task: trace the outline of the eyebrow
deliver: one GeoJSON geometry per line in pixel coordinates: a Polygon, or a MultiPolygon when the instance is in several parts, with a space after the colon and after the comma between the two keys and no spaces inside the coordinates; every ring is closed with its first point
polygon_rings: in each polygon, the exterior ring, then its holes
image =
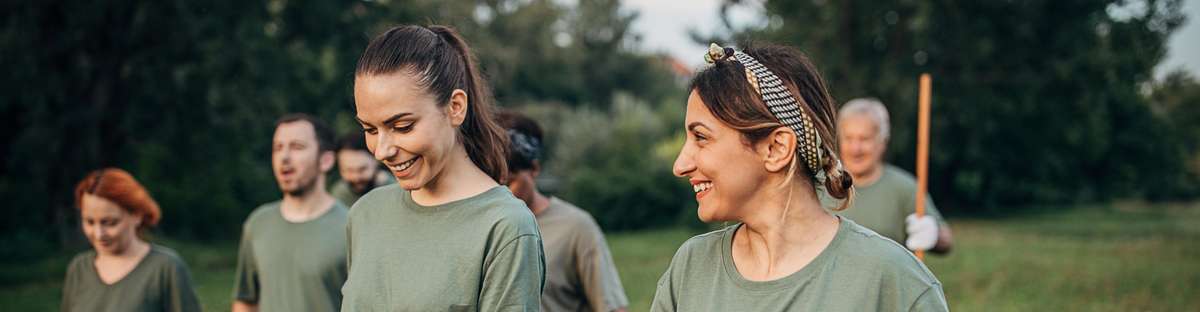
{"type": "MultiPolygon", "coordinates": [[[[392,116],[382,122],[382,124],[389,124],[394,122],[398,120],[399,119],[412,115],[412,113],[404,112],[406,113],[399,113],[392,116]]],[[[370,125],[370,124],[360,119],[356,116],[355,115],[355,120],[359,123],[363,125],[370,125]]]]}
{"type": "Polygon", "coordinates": [[[708,129],[708,127],[702,123],[697,121],[698,122],[693,122],[688,124],[686,128],[690,131],[695,131],[695,128],[702,127],[706,129],[708,129]]]}

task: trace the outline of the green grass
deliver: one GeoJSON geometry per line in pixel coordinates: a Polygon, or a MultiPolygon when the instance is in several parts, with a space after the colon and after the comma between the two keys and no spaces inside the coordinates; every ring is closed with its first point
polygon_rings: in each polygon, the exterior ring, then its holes
{"type": "MultiPolygon", "coordinates": [[[[1200,311],[1200,208],[1200,203],[1165,205],[1123,204],[1075,208],[1047,207],[1037,214],[991,219],[951,220],[956,242],[955,250],[947,257],[929,257],[927,264],[942,282],[953,311],[1200,311]]],[[[633,311],[647,311],[654,292],[655,284],[679,244],[695,233],[684,229],[674,229],[612,234],[608,238],[633,311]]],[[[45,311],[57,309],[60,283],[65,265],[71,255],[64,253],[32,263],[6,264],[0,269],[0,308],[13,311],[45,311]]],[[[200,244],[186,241],[158,240],[162,244],[174,247],[189,263],[201,299],[208,310],[221,311],[228,309],[236,247],[234,243],[200,244]]]]}

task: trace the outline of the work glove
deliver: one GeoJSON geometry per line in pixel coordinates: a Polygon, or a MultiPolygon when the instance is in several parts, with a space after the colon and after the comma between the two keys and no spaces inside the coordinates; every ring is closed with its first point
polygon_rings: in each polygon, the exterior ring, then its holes
{"type": "Polygon", "coordinates": [[[905,218],[907,237],[905,244],[909,249],[915,251],[932,249],[936,244],[938,240],[938,223],[935,217],[927,215],[918,217],[916,214],[910,214],[905,218]]]}

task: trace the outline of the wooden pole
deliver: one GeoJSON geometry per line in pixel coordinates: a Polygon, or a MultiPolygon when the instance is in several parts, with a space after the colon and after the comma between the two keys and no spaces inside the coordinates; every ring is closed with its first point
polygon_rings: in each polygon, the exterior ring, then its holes
{"type": "MultiPolygon", "coordinates": [[[[920,76],[919,85],[919,115],[918,134],[916,166],[917,174],[916,207],[916,215],[922,218],[925,214],[925,199],[927,193],[928,175],[928,158],[930,123],[931,89],[931,77],[928,73],[924,73],[920,76]]],[[[917,250],[916,256],[923,261],[924,255],[924,250],[917,250]]]]}

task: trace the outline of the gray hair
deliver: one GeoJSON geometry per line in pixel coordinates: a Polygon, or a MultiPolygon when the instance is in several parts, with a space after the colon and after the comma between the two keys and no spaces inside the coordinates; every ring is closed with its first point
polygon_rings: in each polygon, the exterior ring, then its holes
{"type": "Polygon", "coordinates": [[[890,137],[890,127],[889,114],[884,104],[877,99],[873,98],[857,98],[847,102],[840,108],[838,116],[839,122],[850,116],[855,116],[864,115],[874,120],[877,126],[879,138],[886,142],[890,137]]]}

